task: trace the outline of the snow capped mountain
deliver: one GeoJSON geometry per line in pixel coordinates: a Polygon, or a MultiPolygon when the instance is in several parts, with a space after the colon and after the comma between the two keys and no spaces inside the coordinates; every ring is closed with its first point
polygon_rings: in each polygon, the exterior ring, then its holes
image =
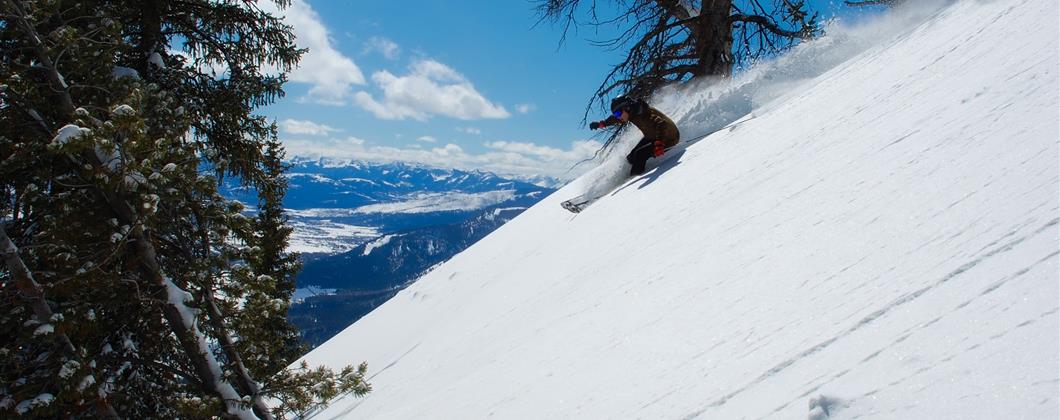
{"type": "MultiPolygon", "coordinates": [[[[292,183],[284,203],[290,209],[304,209],[318,207],[355,209],[362,206],[392,203],[414,198],[418,195],[459,192],[467,194],[464,198],[473,202],[471,206],[483,207],[496,203],[485,203],[473,194],[511,191],[513,196],[551,189],[516,179],[503,178],[495,174],[487,172],[434,168],[412,163],[397,162],[382,164],[354,161],[346,161],[293,159],[287,175],[292,183]]],[[[460,196],[447,200],[452,203],[458,201],[460,196]]],[[[548,181],[538,180],[544,183],[559,183],[554,180],[548,181]]]]}
{"type": "Polygon", "coordinates": [[[551,189],[558,189],[565,185],[568,182],[559,179],[541,175],[511,175],[510,178],[516,180],[551,189]]]}
{"type": "Polygon", "coordinates": [[[335,254],[348,251],[359,245],[389,232],[456,223],[489,208],[513,206],[527,208],[553,189],[501,177],[491,173],[434,168],[401,162],[382,164],[363,162],[295,159],[289,172],[290,186],[285,202],[295,228],[291,242],[292,250],[301,252],[335,254]]]}
{"type": "Polygon", "coordinates": [[[466,211],[484,208],[510,201],[516,198],[515,190],[499,190],[480,193],[468,193],[458,192],[418,194],[413,197],[397,202],[362,206],[356,209],[354,213],[402,213],[406,214],[427,213],[447,211],[466,211]]]}
{"type": "MultiPolygon", "coordinates": [[[[551,193],[553,189],[484,172],[434,168],[416,164],[294,159],[288,172],[289,190],[284,202],[293,230],[289,250],[303,253],[305,266],[296,279],[301,293],[289,316],[303,333],[303,338],[310,346],[319,344],[384,302],[427,270],[454,255],[551,193]],[[320,289],[327,293],[312,293],[320,289]]],[[[252,193],[230,184],[231,195],[249,202],[256,200],[252,193]]]]}
{"type": "MultiPolygon", "coordinates": [[[[293,227],[290,250],[297,252],[315,254],[336,254],[348,251],[389,232],[456,223],[475,216],[486,209],[510,207],[527,208],[555,189],[486,172],[445,169],[401,162],[381,164],[357,161],[315,160],[297,158],[289,162],[289,190],[284,202],[293,227]]],[[[227,194],[250,204],[256,201],[254,194],[230,180],[227,194]]],[[[542,178],[534,180],[543,185],[556,185],[558,180],[542,178]]]]}
{"type": "Polygon", "coordinates": [[[341,397],[313,418],[792,418],[829,419],[878,418],[944,419],[1057,418],[1060,414],[1060,211],[1058,5],[1050,0],[959,1],[937,7],[900,11],[860,28],[831,27],[829,35],[724,83],[662,93],[651,102],[676,120],[691,145],[642,177],[624,181],[621,156],[637,137],[630,132],[601,166],[556,192],[397,294],[394,298],[303,358],[311,365],[343,366],[367,360],[374,391],[365,398],[341,397]],[[558,202],[583,193],[604,193],[603,198],[577,216],[562,210],[558,202]]]}

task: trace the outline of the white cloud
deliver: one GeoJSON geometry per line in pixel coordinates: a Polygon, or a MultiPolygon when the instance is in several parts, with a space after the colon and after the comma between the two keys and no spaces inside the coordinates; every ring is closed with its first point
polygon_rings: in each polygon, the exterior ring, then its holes
{"type": "Polygon", "coordinates": [[[348,137],[341,142],[343,142],[348,145],[354,147],[363,147],[363,146],[366,142],[365,140],[351,136],[349,137],[348,137]]]}
{"type": "Polygon", "coordinates": [[[341,158],[346,157],[351,151],[362,150],[366,142],[362,139],[350,136],[344,139],[333,138],[323,139],[308,139],[304,138],[288,139],[283,140],[288,157],[329,157],[333,156],[341,158]]]}
{"type": "Polygon", "coordinates": [[[364,43],[364,53],[378,52],[386,58],[390,60],[396,59],[400,54],[400,47],[394,42],[388,39],[380,37],[371,37],[368,41],[364,43]]]}
{"type": "Polygon", "coordinates": [[[480,129],[473,127],[458,127],[457,126],[456,131],[469,134],[477,135],[481,135],[482,133],[480,129]]]}
{"type": "Polygon", "coordinates": [[[402,148],[387,146],[371,146],[365,140],[354,137],[321,139],[297,138],[283,138],[289,157],[349,159],[377,162],[415,162],[437,167],[462,169],[467,170],[477,169],[503,174],[526,175],[542,175],[562,178],[577,175],[569,172],[573,165],[583,160],[592,158],[602,144],[594,140],[572,141],[568,150],[525,142],[513,142],[501,141],[486,143],[487,151],[480,153],[472,153],[453,143],[437,146],[417,144],[402,148]]]}
{"type": "Polygon", "coordinates": [[[441,148],[436,148],[432,151],[442,156],[453,156],[453,157],[466,155],[464,151],[460,146],[450,143],[441,148]]]}
{"type": "Polygon", "coordinates": [[[418,141],[430,143],[436,143],[437,139],[431,136],[422,136],[416,139],[418,140],[418,141]]]}
{"type": "Polygon", "coordinates": [[[586,141],[584,142],[574,142],[569,150],[564,150],[547,146],[541,146],[533,143],[523,142],[496,141],[485,143],[485,147],[502,152],[519,154],[546,160],[562,160],[566,161],[583,159],[592,156],[601,145],[597,142],[586,141]]]}
{"type": "Polygon", "coordinates": [[[280,125],[284,132],[294,134],[302,134],[320,136],[327,135],[331,133],[342,131],[341,129],[337,129],[323,124],[318,124],[311,121],[307,121],[290,119],[286,119],[280,122],[280,125]]]}
{"type": "Polygon", "coordinates": [[[523,114],[527,114],[535,110],[536,110],[536,105],[532,104],[518,104],[515,108],[518,113],[523,114]]]}
{"type": "Polygon", "coordinates": [[[285,17],[284,22],[292,26],[298,47],[310,49],[302,57],[298,67],[291,72],[289,78],[293,82],[312,84],[307,97],[303,99],[318,103],[333,105],[342,105],[346,103],[351,92],[351,86],[365,84],[367,79],[356,64],[333,46],[327,29],[316,12],[303,0],[294,0],[289,7],[279,12],[272,1],[259,1],[258,6],[263,10],[285,17]]]}
{"type": "Polygon", "coordinates": [[[394,120],[415,119],[423,122],[435,114],[465,120],[509,118],[510,114],[502,105],[492,103],[474,88],[473,84],[453,69],[437,61],[426,59],[415,62],[410,68],[407,76],[397,76],[387,71],[375,72],[372,77],[373,82],[382,90],[382,98],[378,100],[366,91],[357,92],[354,97],[357,104],[382,119],[394,120]]]}

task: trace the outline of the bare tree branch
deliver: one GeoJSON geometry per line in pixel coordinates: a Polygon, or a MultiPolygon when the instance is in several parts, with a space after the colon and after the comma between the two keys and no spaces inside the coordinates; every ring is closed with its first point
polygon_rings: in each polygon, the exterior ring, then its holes
{"type": "Polygon", "coordinates": [[[759,15],[741,15],[733,15],[729,18],[735,22],[742,22],[753,23],[777,35],[793,38],[803,38],[807,36],[802,32],[784,30],[764,17],[759,15]]]}
{"type": "Polygon", "coordinates": [[[904,0],[871,0],[853,1],[847,0],[843,2],[849,6],[857,7],[868,6],[893,6],[898,4],[904,0]]]}
{"type": "Polygon", "coordinates": [[[784,0],[751,0],[738,4],[732,0],[611,0],[611,6],[617,12],[604,21],[595,15],[597,0],[592,1],[593,18],[587,23],[577,21],[579,9],[587,0],[538,0],[538,11],[544,19],[563,23],[564,40],[569,30],[583,24],[594,26],[615,25],[620,29],[618,35],[611,39],[595,42],[597,46],[613,49],[624,48],[627,52],[623,60],[615,65],[605,77],[586,107],[582,122],[586,122],[595,104],[604,107],[606,98],[617,91],[627,95],[646,97],[664,86],[706,76],[729,76],[734,68],[767,55],[774,54],[806,38],[817,34],[816,14],[811,15],[802,1],[784,0]]]}

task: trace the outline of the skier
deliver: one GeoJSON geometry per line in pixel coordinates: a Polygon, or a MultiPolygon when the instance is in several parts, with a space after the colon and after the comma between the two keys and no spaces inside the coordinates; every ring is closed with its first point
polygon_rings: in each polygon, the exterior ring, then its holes
{"type": "Polygon", "coordinates": [[[645,173],[645,166],[648,159],[662,156],[666,150],[679,142],[680,134],[678,129],[671,119],[657,109],[651,107],[642,100],[621,96],[612,100],[611,105],[612,115],[604,120],[590,123],[589,128],[593,130],[617,124],[632,122],[642,133],[644,137],[625,158],[632,166],[630,175],[639,175],[645,173]]]}

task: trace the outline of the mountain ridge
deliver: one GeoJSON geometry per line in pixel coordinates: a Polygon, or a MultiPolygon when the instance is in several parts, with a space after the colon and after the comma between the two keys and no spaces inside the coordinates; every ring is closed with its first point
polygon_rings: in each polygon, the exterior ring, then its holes
{"type": "MultiPolygon", "coordinates": [[[[496,207],[528,207],[554,190],[489,172],[439,168],[421,164],[404,162],[376,163],[349,160],[307,159],[297,157],[287,162],[291,167],[285,175],[290,182],[284,205],[294,229],[289,250],[315,256],[340,253],[390,232],[450,224],[472,217],[484,209],[496,207]]],[[[248,203],[256,202],[255,193],[234,180],[227,180],[225,192],[227,196],[248,203]]]]}

